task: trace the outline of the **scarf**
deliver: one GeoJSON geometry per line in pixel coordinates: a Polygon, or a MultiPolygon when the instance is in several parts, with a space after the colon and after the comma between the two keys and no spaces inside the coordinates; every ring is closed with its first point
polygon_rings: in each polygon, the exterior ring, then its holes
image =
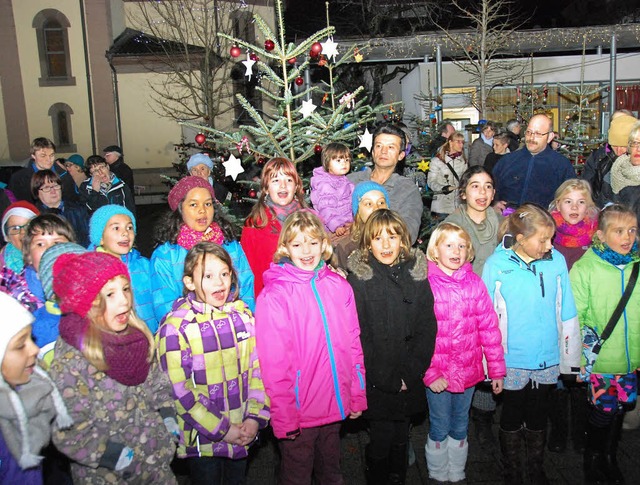
{"type": "Polygon", "coordinates": [[[216,222],[212,222],[204,233],[191,228],[185,224],[181,225],[177,240],[177,244],[187,250],[192,249],[198,242],[212,242],[221,245],[225,242],[223,231],[216,222]]]}
{"type": "Polygon", "coordinates": [[[577,224],[573,225],[566,223],[559,210],[553,210],[551,214],[556,224],[556,229],[555,242],[563,247],[572,248],[590,246],[593,236],[597,229],[597,220],[586,217],[577,224]]]}
{"type": "MultiPolygon", "coordinates": [[[[447,154],[452,160],[458,158],[462,156],[462,152],[453,152],[451,153],[447,152],[447,154]]],[[[445,162],[446,164],[446,159],[445,162]]]]}
{"type": "Polygon", "coordinates": [[[631,262],[637,261],[640,257],[638,254],[638,243],[634,242],[630,252],[624,255],[614,251],[607,245],[599,240],[594,242],[592,248],[595,254],[604,260],[616,266],[625,265],[631,262]]]}
{"type": "Polygon", "coordinates": [[[625,188],[629,186],[640,186],[640,166],[635,166],[630,163],[630,155],[626,154],[618,157],[611,167],[611,186],[614,194],[617,194],[625,188]]]}
{"type": "Polygon", "coordinates": [[[497,246],[497,238],[499,222],[497,215],[494,210],[490,207],[486,210],[486,217],[481,223],[477,223],[470,218],[466,210],[468,204],[464,203],[458,210],[459,215],[464,222],[463,227],[465,228],[469,227],[473,228],[473,234],[477,240],[481,245],[493,243],[494,247],[497,246]]]}
{"type": "Polygon", "coordinates": [[[7,243],[4,249],[4,256],[5,266],[12,270],[14,273],[18,274],[22,272],[24,268],[24,262],[22,252],[18,249],[11,243],[7,243]]]}
{"type": "Polygon", "coordinates": [[[286,218],[292,213],[302,208],[299,202],[295,197],[289,204],[283,206],[274,203],[271,198],[267,195],[265,199],[265,203],[273,212],[280,223],[283,224],[286,218]]]}
{"type": "Polygon", "coordinates": [[[493,148],[493,137],[491,138],[486,138],[484,134],[481,133],[480,136],[483,142],[489,146],[493,148]]]}
{"type": "MultiPolygon", "coordinates": [[[[149,343],[143,332],[129,325],[127,333],[116,334],[102,331],[100,335],[104,357],[107,368],[104,372],[109,377],[126,386],[135,386],[143,383],[147,378],[150,367],[148,360],[149,343]]],[[[65,342],[82,352],[82,341],[90,320],[75,314],[68,314],[60,320],[60,335],[65,342]]]]}

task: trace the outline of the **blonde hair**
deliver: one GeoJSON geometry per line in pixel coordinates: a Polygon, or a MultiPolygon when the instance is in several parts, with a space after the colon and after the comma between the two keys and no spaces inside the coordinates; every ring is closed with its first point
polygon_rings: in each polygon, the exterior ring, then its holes
{"type": "MultiPolygon", "coordinates": [[[[445,143],[439,148],[437,154],[436,152],[436,157],[443,161],[446,161],[446,157],[451,151],[451,143],[455,140],[464,140],[464,135],[462,132],[456,131],[450,135],[445,143]]],[[[464,159],[464,153],[463,155],[464,159]]]]}
{"type": "Polygon", "coordinates": [[[322,254],[322,260],[328,260],[334,252],[323,224],[317,215],[309,210],[301,210],[293,213],[288,216],[285,221],[279,237],[277,250],[274,256],[274,263],[285,257],[291,256],[285,246],[300,234],[310,238],[318,239],[325,243],[325,248],[322,254]]]}
{"type": "MultiPolygon", "coordinates": [[[[608,227],[614,220],[618,220],[624,218],[632,218],[638,221],[637,214],[632,209],[620,204],[610,204],[600,211],[598,218],[598,230],[604,233],[606,232],[608,227]]],[[[596,238],[600,239],[596,232],[596,238]]]]}
{"type": "Polygon", "coordinates": [[[549,207],[549,211],[558,210],[558,205],[561,199],[569,193],[573,191],[577,191],[584,194],[587,204],[587,214],[590,219],[595,219],[597,216],[597,209],[592,197],[592,191],[590,183],[588,181],[576,178],[567,180],[561,184],[555,192],[554,198],[549,207]]]}
{"type": "Polygon", "coordinates": [[[437,247],[442,241],[446,237],[452,234],[456,235],[462,239],[467,243],[468,248],[466,261],[472,261],[475,255],[471,237],[463,228],[456,224],[449,222],[441,222],[433,232],[430,238],[427,247],[426,254],[428,261],[437,262],[437,247]]]}
{"type": "Polygon", "coordinates": [[[522,205],[506,218],[500,225],[498,236],[500,240],[504,239],[505,235],[510,235],[515,242],[517,235],[522,235],[525,239],[534,235],[539,229],[544,228],[552,229],[555,232],[556,227],[555,222],[551,215],[541,207],[535,204],[527,203],[522,205]]]}
{"type": "Polygon", "coordinates": [[[371,214],[364,226],[360,241],[360,248],[363,253],[364,259],[368,262],[372,240],[381,234],[383,230],[400,236],[400,253],[398,257],[398,262],[401,262],[409,258],[410,254],[411,242],[409,231],[406,224],[398,213],[389,209],[378,209],[371,214]]]}
{"type": "MultiPolygon", "coordinates": [[[[105,331],[104,316],[106,309],[106,301],[99,292],[87,316],[89,323],[82,338],[82,348],[81,352],[88,362],[101,371],[107,370],[108,366],[105,360],[104,351],[102,341],[102,335],[105,331]]],[[[142,332],[149,343],[148,362],[153,360],[155,349],[155,342],[152,334],[144,321],[137,316],[133,308],[133,293],[132,296],[132,306],[129,316],[128,325],[142,332]]],[[[118,278],[125,278],[130,284],[130,280],[125,275],[120,275],[113,278],[106,283],[108,283],[118,278]]]]}

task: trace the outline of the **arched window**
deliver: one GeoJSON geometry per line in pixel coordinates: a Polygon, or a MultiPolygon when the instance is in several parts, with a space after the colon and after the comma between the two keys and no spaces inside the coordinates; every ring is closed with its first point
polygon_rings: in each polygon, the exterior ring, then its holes
{"type": "Polygon", "coordinates": [[[53,136],[57,151],[62,152],[73,152],[77,151],[76,145],[73,141],[73,136],[71,118],[73,111],[70,106],[65,103],[56,103],[50,107],[48,113],[51,118],[53,136]]]}
{"type": "Polygon", "coordinates": [[[68,31],[70,24],[65,15],[54,9],[46,9],[39,12],[34,18],[32,25],[36,32],[41,71],[41,76],[39,80],[41,86],[75,85],[75,79],[72,75],[71,64],[69,49],[68,31]]]}

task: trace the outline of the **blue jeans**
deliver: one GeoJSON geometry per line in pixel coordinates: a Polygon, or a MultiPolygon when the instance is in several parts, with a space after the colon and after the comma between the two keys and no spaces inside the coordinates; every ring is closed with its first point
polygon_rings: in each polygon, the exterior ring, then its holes
{"type": "Polygon", "coordinates": [[[470,387],[462,393],[452,393],[445,391],[439,393],[435,393],[428,388],[426,389],[429,412],[429,436],[432,441],[440,442],[450,435],[453,439],[460,440],[467,438],[469,417],[469,412],[475,387],[470,387]]]}

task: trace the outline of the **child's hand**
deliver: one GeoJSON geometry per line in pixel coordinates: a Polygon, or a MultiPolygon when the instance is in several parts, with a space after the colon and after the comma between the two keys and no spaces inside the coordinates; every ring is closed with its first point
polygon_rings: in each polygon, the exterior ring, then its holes
{"type": "Polygon", "coordinates": [[[95,176],[93,176],[91,186],[93,191],[98,192],[100,191],[101,181],[99,177],[95,176]]]}
{"type": "Polygon", "coordinates": [[[362,414],[362,411],[357,411],[359,412],[351,412],[349,416],[350,419],[355,419],[359,418],[362,414]]]}
{"type": "Polygon", "coordinates": [[[347,230],[346,229],[344,226],[339,226],[335,231],[335,235],[340,237],[341,236],[345,235],[347,230]]]}
{"type": "Polygon", "coordinates": [[[244,421],[240,427],[242,445],[246,446],[250,444],[254,441],[259,429],[259,423],[253,419],[249,418],[244,421]]]}
{"type": "Polygon", "coordinates": [[[493,379],[492,382],[492,389],[494,394],[498,394],[502,392],[503,388],[503,379],[493,379]]]}
{"type": "Polygon", "coordinates": [[[230,444],[243,446],[241,442],[242,438],[242,433],[241,428],[237,425],[231,424],[228,431],[223,438],[223,442],[224,441],[230,444]]]}
{"type": "Polygon", "coordinates": [[[448,386],[448,382],[443,378],[441,377],[428,386],[432,392],[439,393],[445,391],[448,386]]]}

